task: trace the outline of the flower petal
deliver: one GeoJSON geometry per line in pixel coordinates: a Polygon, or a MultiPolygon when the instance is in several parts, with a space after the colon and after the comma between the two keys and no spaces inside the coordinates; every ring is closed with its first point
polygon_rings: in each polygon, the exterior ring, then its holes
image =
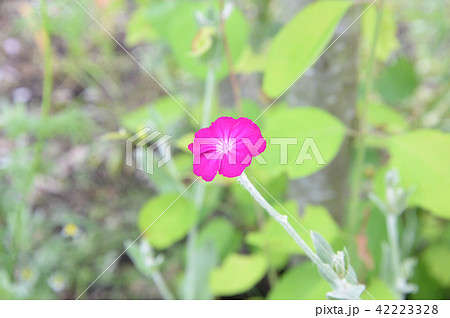
{"type": "Polygon", "coordinates": [[[215,159],[207,158],[204,153],[200,153],[200,163],[198,164],[193,163],[193,170],[194,174],[200,177],[205,181],[212,181],[217,174],[218,171],[220,167],[221,159],[223,158],[215,159]]]}
{"type": "Polygon", "coordinates": [[[251,164],[251,153],[245,150],[243,152],[239,151],[231,151],[222,157],[219,173],[220,174],[226,177],[233,178],[241,175],[247,166],[251,164]]]}

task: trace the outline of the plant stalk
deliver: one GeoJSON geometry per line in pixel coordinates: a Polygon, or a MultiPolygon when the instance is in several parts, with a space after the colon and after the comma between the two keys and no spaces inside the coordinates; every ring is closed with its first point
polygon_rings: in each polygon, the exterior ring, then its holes
{"type": "MultiPolygon", "coordinates": [[[[53,71],[52,60],[53,56],[48,14],[46,0],[40,0],[40,12],[42,21],[43,39],[44,76],[43,81],[41,108],[41,117],[43,121],[49,116],[51,108],[52,101],[53,79],[53,71]]],[[[39,169],[41,164],[43,148],[44,148],[44,138],[38,136],[35,146],[35,153],[33,163],[33,176],[39,169]]],[[[30,181],[31,184],[32,179],[30,181]]]]}
{"type": "MultiPolygon", "coordinates": [[[[286,231],[304,251],[307,257],[318,266],[322,268],[325,264],[322,262],[318,256],[309,246],[298,234],[295,229],[291,226],[286,215],[281,214],[267,202],[264,198],[250,181],[244,172],[238,178],[238,182],[242,185],[270,216],[276,220],[286,231]]],[[[335,276],[334,271],[331,275],[335,276]]]]}
{"type": "Polygon", "coordinates": [[[175,299],[172,293],[165,282],[160,272],[158,271],[154,271],[151,275],[151,277],[157,287],[157,288],[161,295],[165,300],[171,300],[175,299]]]}
{"type": "MultiPolygon", "coordinates": [[[[363,95],[364,97],[363,106],[359,114],[358,132],[356,138],[357,152],[356,150],[354,177],[354,182],[351,193],[349,212],[347,218],[347,227],[351,234],[356,234],[358,230],[358,225],[360,224],[361,216],[359,212],[360,202],[360,190],[362,186],[362,176],[364,167],[365,157],[367,147],[366,143],[367,127],[367,120],[369,100],[369,95],[372,90],[373,82],[373,68],[375,61],[375,53],[380,31],[380,27],[382,14],[382,6],[377,11],[377,17],[374,35],[365,76],[365,83],[363,95]]],[[[384,3],[381,0],[381,6],[384,3]]]]}
{"type": "Polygon", "coordinates": [[[243,115],[243,110],[242,106],[241,93],[240,86],[236,74],[233,62],[231,51],[229,44],[228,39],[226,35],[225,20],[223,15],[224,7],[224,0],[220,0],[219,4],[220,6],[220,31],[226,59],[229,71],[230,82],[235,100],[236,105],[237,109],[239,115],[243,115]]]}
{"type": "Polygon", "coordinates": [[[390,250],[391,260],[390,260],[393,272],[393,276],[395,277],[394,287],[397,285],[397,280],[402,278],[401,267],[401,255],[399,239],[398,226],[398,215],[391,213],[386,213],[386,223],[390,250]]]}
{"type": "MultiPolygon", "coordinates": [[[[187,241],[186,272],[184,296],[185,299],[195,299],[195,288],[196,284],[195,269],[194,267],[196,254],[197,224],[190,230],[187,241]]],[[[202,119],[201,126],[205,127],[210,123],[210,119],[212,106],[216,83],[215,82],[215,71],[214,66],[210,65],[207,72],[204,94],[202,119]]],[[[196,187],[194,197],[194,204],[199,214],[204,202],[206,186],[204,182],[199,182],[196,187]]]]}

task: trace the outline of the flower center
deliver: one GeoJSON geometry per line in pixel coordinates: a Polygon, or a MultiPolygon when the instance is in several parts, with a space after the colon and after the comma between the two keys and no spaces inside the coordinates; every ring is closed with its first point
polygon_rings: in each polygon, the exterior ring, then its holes
{"type": "Polygon", "coordinates": [[[218,150],[219,152],[225,154],[229,153],[233,148],[235,145],[235,140],[229,138],[219,139],[218,150]]]}

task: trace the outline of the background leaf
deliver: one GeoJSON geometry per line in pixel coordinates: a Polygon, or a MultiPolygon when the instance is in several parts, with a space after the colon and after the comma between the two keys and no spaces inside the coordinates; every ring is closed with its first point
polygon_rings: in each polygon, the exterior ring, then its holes
{"type": "Polygon", "coordinates": [[[331,289],[327,282],[323,279],[321,277],[317,270],[316,266],[308,262],[292,268],[283,274],[275,286],[271,290],[268,296],[268,299],[275,300],[322,300],[326,299],[326,293],[330,291],[331,289]]]}
{"type": "Polygon", "coordinates": [[[450,287],[450,271],[448,270],[450,262],[450,248],[445,245],[436,245],[428,248],[424,251],[423,255],[423,259],[428,269],[428,274],[435,279],[437,283],[444,287],[450,287]]]}
{"type": "Polygon", "coordinates": [[[392,291],[388,285],[382,280],[378,278],[373,278],[375,279],[371,280],[367,287],[367,292],[364,292],[361,296],[362,299],[367,300],[373,300],[372,297],[376,299],[377,300],[395,300],[397,299],[392,291]]]}
{"type": "MultiPolygon", "coordinates": [[[[394,15],[393,10],[387,6],[384,5],[379,28],[379,33],[375,50],[375,56],[379,61],[384,62],[389,58],[392,53],[400,47],[400,44],[397,38],[397,27],[394,15]]],[[[377,20],[377,6],[372,6],[366,11],[362,17],[362,29],[363,43],[368,55],[373,43],[377,20]]]]}
{"type": "MultiPolygon", "coordinates": [[[[391,156],[388,167],[396,167],[399,171],[401,185],[406,188],[415,187],[415,190],[412,195],[410,201],[411,206],[418,205],[427,209],[432,213],[438,216],[450,219],[450,206],[448,203],[448,189],[450,189],[450,169],[441,168],[448,166],[450,159],[450,134],[445,133],[435,130],[420,130],[399,136],[391,137],[388,142],[388,148],[391,156]]],[[[380,171],[377,175],[379,185],[384,181],[384,172],[380,171]]],[[[384,192],[384,187],[378,186],[380,195],[384,192]]]]}
{"type": "Polygon", "coordinates": [[[334,31],[340,20],[352,3],[349,1],[318,1],[309,5],[302,10],[287,24],[283,27],[275,37],[268,53],[267,62],[263,82],[263,90],[271,97],[277,97],[296,80],[297,77],[307,69],[322,52],[333,35],[334,31]]]}
{"type": "Polygon", "coordinates": [[[305,138],[313,138],[318,149],[326,164],[333,160],[340,147],[345,135],[345,127],[337,118],[322,109],[313,107],[289,108],[279,105],[268,110],[265,115],[266,117],[265,126],[262,131],[264,136],[267,140],[267,147],[262,156],[268,163],[264,165],[257,166],[268,173],[275,174],[286,171],[290,178],[298,178],[307,176],[322,169],[325,165],[319,164],[316,160],[315,156],[311,154],[312,160],[306,160],[301,164],[294,164],[301,150],[305,138]],[[288,145],[288,164],[280,164],[280,145],[270,144],[270,138],[274,137],[298,138],[298,145],[288,145]]]}
{"type": "Polygon", "coordinates": [[[400,113],[394,108],[390,106],[378,103],[373,103],[368,105],[368,109],[367,118],[368,123],[375,128],[381,130],[385,132],[393,133],[397,133],[405,131],[407,129],[408,125],[407,121],[404,116],[400,113]]]}
{"type": "Polygon", "coordinates": [[[210,288],[214,295],[221,296],[228,296],[242,293],[248,290],[261,280],[264,276],[267,270],[267,259],[261,254],[241,255],[243,254],[230,254],[224,261],[221,267],[217,268],[211,273],[210,280],[210,288]]]}
{"type": "Polygon", "coordinates": [[[139,214],[138,225],[140,231],[143,232],[149,225],[153,223],[144,235],[152,246],[159,249],[163,249],[168,247],[185,237],[185,236],[196,220],[197,215],[194,205],[189,201],[181,197],[176,200],[179,194],[163,194],[150,200],[144,205],[139,214]],[[159,216],[166,210],[166,211],[160,218],[159,216]]]}
{"type": "MultiPolygon", "coordinates": [[[[194,17],[195,11],[199,10],[203,12],[208,6],[203,3],[189,1],[178,7],[175,15],[172,21],[168,36],[169,42],[176,61],[186,70],[196,77],[204,79],[206,75],[208,65],[199,59],[189,55],[191,48],[192,41],[197,33],[198,27],[194,17]]],[[[249,32],[247,23],[245,18],[238,8],[234,7],[231,14],[226,21],[226,32],[233,61],[236,61],[242,52],[246,44],[249,32]]],[[[216,74],[217,79],[223,78],[228,72],[226,61],[223,57],[216,74]]]]}
{"type": "Polygon", "coordinates": [[[377,79],[375,83],[375,88],[386,102],[392,104],[400,101],[412,95],[419,84],[419,80],[414,68],[414,65],[407,58],[400,58],[385,69],[377,79]]]}
{"type": "Polygon", "coordinates": [[[212,220],[205,225],[200,231],[197,243],[200,245],[207,244],[205,243],[210,242],[214,244],[215,248],[218,252],[220,260],[222,259],[230,253],[234,251],[240,247],[242,240],[242,236],[240,232],[236,230],[231,222],[224,218],[219,217],[212,220]]]}

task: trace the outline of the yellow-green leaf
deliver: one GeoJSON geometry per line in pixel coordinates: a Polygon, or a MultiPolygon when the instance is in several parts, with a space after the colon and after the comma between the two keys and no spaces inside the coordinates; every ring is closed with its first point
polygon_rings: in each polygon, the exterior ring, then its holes
{"type": "Polygon", "coordinates": [[[197,216],[194,205],[189,201],[181,197],[177,199],[178,194],[164,194],[153,198],[146,203],[142,208],[139,214],[138,223],[138,227],[141,232],[145,231],[144,235],[152,246],[159,249],[163,249],[171,246],[171,245],[184,238],[187,233],[193,225],[197,216]]]}
{"type": "Polygon", "coordinates": [[[263,84],[264,91],[271,97],[277,97],[295,81],[320,55],[330,40],[338,23],[347,10],[353,3],[349,1],[317,1],[309,5],[302,10],[286,25],[280,30],[273,41],[268,53],[267,64],[264,75],[263,84]]]}
{"type": "MultiPolygon", "coordinates": [[[[448,169],[450,161],[450,134],[435,130],[421,130],[393,137],[388,140],[388,147],[391,156],[388,167],[396,167],[399,172],[401,185],[408,188],[413,186],[415,189],[410,200],[410,206],[418,205],[428,210],[435,215],[450,219],[450,206],[448,203],[448,198],[450,186],[450,169],[448,169]]],[[[378,180],[384,179],[382,170],[377,176],[378,180]]]]}
{"type": "MultiPolygon", "coordinates": [[[[345,133],[345,126],[335,117],[322,109],[315,107],[304,107],[290,108],[280,105],[275,105],[265,113],[265,126],[263,130],[263,135],[267,140],[267,147],[265,151],[261,156],[266,160],[267,164],[259,164],[255,161],[254,165],[268,173],[274,174],[278,174],[282,172],[287,172],[290,178],[295,178],[304,177],[320,170],[333,160],[337,153],[344,139],[345,133]],[[283,147],[275,142],[273,138],[281,138],[293,138],[297,140],[296,144],[287,145],[287,161],[283,161],[283,147]],[[306,158],[308,153],[310,157],[306,158]]],[[[277,143],[282,142],[278,139],[277,143]]]]}
{"type": "Polygon", "coordinates": [[[268,299],[275,300],[325,300],[327,292],[332,291],[328,284],[320,275],[317,270],[316,266],[308,262],[290,269],[285,273],[281,277],[275,286],[269,291],[268,299]]]}
{"type": "Polygon", "coordinates": [[[230,254],[224,261],[221,267],[220,267],[212,271],[210,278],[210,288],[212,293],[217,296],[228,296],[238,294],[245,292],[251,288],[263,278],[267,270],[267,262],[266,257],[260,254],[252,254],[248,255],[236,254],[230,254]]]}
{"type": "MultiPolygon", "coordinates": [[[[375,50],[375,56],[379,61],[384,62],[388,59],[392,52],[399,48],[400,44],[397,38],[397,27],[393,11],[389,7],[385,6],[382,13],[379,28],[379,33],[375,50]]],[[[368,55],[373,43],[377,20],[377,8],[373,6],[366,11],[362,17],[362,26],[363,46],[368,55]]]]}

